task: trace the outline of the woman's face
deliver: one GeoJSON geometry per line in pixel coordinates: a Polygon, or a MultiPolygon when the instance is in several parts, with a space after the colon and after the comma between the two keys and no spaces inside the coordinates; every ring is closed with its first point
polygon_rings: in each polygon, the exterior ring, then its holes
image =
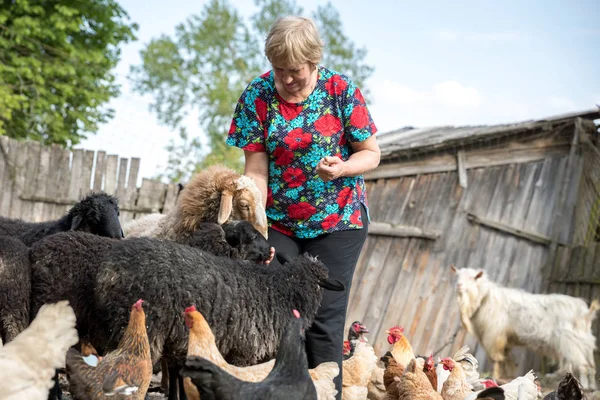
{"type": "Polygon", "coordinates": [[[307,62],[302,64],[282,65],[273,64],[273,68],[275,80],[283,87],[288,94],[293,95],[297,95],[301,93],[312,85],[311,77],[314,70],[307,62]]]}

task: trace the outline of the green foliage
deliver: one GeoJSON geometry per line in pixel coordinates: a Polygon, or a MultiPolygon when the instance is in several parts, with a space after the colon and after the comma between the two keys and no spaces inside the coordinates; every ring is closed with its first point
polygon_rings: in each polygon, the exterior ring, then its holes
{"type": "Polygon", "coordinates": [[[134,32],[138,26],[127,22],[128,14],[113,0],[3,0],[0,9],[0,134],[20,139],[29,138],[45,143],[76,144],[89,133],[95,133],[99,125],[112,117],[114,111],[103,107],[111,98],[118,95],[119,91],[111,71],[118,62],[120,54],[119,45],[135,39],[134,32]]]}
{"type": "MultiPolygon", "coordinates": [[[[155,112],[159,121],[173,129],[180,129],[180,136],[171,142],[167,149],[171,154],[165,171],[159,178],[174,181],[188,179],[194,171],[215,163],[223,163],[239,171],[243,171],[243,151],[224,144],[236,103],[243,90],[252,79],[270,68],[264,54],[264,40],[276,17],[287,15],[301,15],[305,12],[292,0],[255,0],[258,11],[247,24],[235,9],[225,0],[211,0],[199,15],[190,17],[183,23],[177,26],[174,37],[163,36],[151,41],[141,53],[143,64],[132,67],[131,74],[134,90],[141,94],[152,94],[151,110],[155,112]],[[199,115],[199,124],[207,135],[209,148],[204,148],[198,140],[190,139],[185,130],[181,130],[182,120],[191,113],[199,115]]],[[[319,6],[313,16],[320,28],[326,47],[323,65],[349,75],[361,88],[374,69],[363,62],[367,50],[357,48],[342,32],[339,14],[332,5],[319,6]]]]}

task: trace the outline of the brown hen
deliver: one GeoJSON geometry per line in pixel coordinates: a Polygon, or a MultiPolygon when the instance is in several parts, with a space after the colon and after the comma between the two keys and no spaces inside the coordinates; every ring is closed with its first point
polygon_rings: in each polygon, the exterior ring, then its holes
{"type": "Polygon", "coordinates": [[[73,400],[121,399],[143,400],[149,386],[152,374],[152,367],[149,343],[146,328],[146,320],[144,311],[142,307],[143,300],[139,299],[132,307],[129,322],[116,350],[105,355],[95,368],[84,361],[80,353],[72,347],[67,353],[67,375],[73,400]]]}

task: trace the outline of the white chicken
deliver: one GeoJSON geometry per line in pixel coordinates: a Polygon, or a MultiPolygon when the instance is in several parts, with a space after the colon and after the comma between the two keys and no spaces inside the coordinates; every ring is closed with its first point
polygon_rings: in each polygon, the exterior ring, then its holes
{"type": "MultiPolygon", "coordinates": [[[[539,393],[539,389],[535,381],[537,377],[532,369],[526,375],[520,376],[505,384],[500,386],[504,391],[505,399],[510,400],[534,400],[538,398],[539,393]]],[[[475,400],[479,392],[475,392],[464,400],[475,400]]]]}
{"type": "Polygon", "coordinates": [[[75,328],[76,318],[74,312],[66,300],[57,303],[42,306],[37,315],[28,328],[0,349],[0,400],[47,400],[50,388],[54,385],[53,379],[56,369],[65,366],[65,357],[67,350],[78,342],[78,336],[75,328]]]}

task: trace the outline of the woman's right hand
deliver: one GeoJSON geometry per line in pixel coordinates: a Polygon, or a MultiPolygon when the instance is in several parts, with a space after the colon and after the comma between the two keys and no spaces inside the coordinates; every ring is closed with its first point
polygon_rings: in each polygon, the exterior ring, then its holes
{"type": "Polygon", "coordinates": [[[270,258],[268,260],[264,261],[264,264],[267,265],[271,263],[274,258],[275,254],[275,249],[276,248],[272,247],[270,249],[270,258]]]}

